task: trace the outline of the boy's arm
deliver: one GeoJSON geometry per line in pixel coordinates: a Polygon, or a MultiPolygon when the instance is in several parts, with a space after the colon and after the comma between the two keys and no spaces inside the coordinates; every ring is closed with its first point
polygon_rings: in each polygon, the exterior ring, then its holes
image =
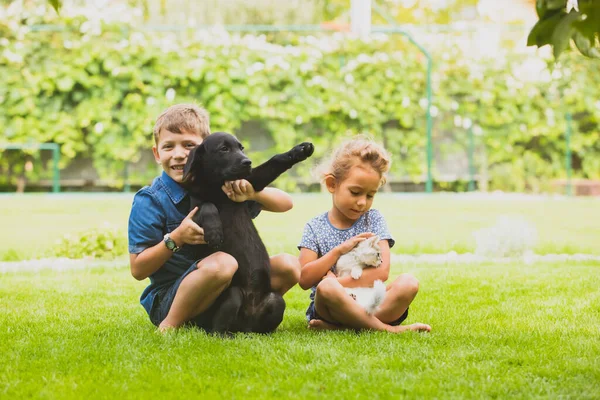
{"type": "Polygon", "coordinates": [[[159,269],[172,256],[173,252],[167,248],[162,241],[155,245],[146,249],[138,254],[130,254],[130,267],[132,276],[137,280],[143,280],[147,278],[159,269]]]}
{"type": "Polygon", "coordinates": [[[248,200],[259,202],[264,210],[274,212],[285,212],[290,210],[293,206],[293,202],[291,196],[287,193],[281,190],[275,188],[269,187],[264,188],[261,192],[256,192],[250,183],[246,180],[239,180],[231,182],[226,182],[222,189],[232,201],[241,202],[248,200]]]}
{"type": "MultiPolygon", "coordinates": [[[[147,278],[163,266],[162,265],[173,255],[173,251],[167,248],[164,242],[161,239],[157,244],[147,248],[139,253],[130,253],[130,267],[132,276],[138,280],[143,280],[147,278]]],[[[203,229],[193,222],[193,217],[198,210],[196,206],[184,219],[179,226],[170,233],[171,239],[175,242],[176,246],[181,247],[186,244],[204,244],[204,233],[203,229]]]]}
{"type": "Polygon", "coordinates": [[[262,191],[256,192],[253,200],[261,204],[262,208],[267,211],[274,212],[285,212],[290,210],[293,206],[293,202],[291,196],[287,193],[279,189],[270,187],[266,187],[262,191]]]}

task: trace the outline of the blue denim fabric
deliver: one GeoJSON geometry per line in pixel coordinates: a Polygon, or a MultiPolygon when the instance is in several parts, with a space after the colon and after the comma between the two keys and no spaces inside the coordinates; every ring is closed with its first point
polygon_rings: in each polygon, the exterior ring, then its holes
{"type": "MultiPolygon", "coordinates": [[[[165,234],[171,232],[178,227],[189,212],[189,197],[186,190],[164,172],[159,177],[155,178],[150,186],[146,186],[138,191],[134,197],[128,225],[129,254],[138,254],[162,241],[165,234]]],[[[153,307],[156,294],[160,288],[171,285],[189,269],[193,263],[213,253],[206,245],[183,245],[179,251],[173,254],[169,260],[150,277],[150,284],[141,295],[140,302],[150,316],[153,307]]],[[[248,205],[253,219],[260,213],[261,207],[259,203],[248,201],[248,205]]]]}

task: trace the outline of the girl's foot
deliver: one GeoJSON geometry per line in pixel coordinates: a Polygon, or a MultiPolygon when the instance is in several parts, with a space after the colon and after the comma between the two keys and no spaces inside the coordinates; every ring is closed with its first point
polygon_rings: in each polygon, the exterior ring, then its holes
{"type": "Polygon", "coordinates": [[[391,329],[389,331],[393,333],[400,333],[409,331],[420,332],[429,332],[431,331],[431,327],[429,325],[421,323],[415,323],[410,325],[406,325],[390,326],[391,329]]]}
{"type": "Polygon", "coordinates": [[[308,325],[309,329],[318,330],[340,330],[345,328],[332,324],[322,320],[317,319],[314,319],[310,320],[308,325]]]}

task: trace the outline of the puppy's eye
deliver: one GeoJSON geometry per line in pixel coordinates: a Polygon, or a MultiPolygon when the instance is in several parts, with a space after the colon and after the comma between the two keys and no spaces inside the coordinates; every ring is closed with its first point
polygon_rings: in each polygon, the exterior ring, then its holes
{"type": "Polygon", "coordinates": [[[228,152],[229,150],[230,149],[226,146],[222,146],[219,150],[222,152],[228,152]]]}

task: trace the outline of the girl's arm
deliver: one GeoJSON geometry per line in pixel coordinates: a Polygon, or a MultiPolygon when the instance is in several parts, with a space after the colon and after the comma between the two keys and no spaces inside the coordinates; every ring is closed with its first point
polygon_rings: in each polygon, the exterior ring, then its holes
{"type": "Polygon", "coordinates": [[[320,282],[320,281],[337,261],[341,255],[337,247],[332,250],[319,259],[317,253],[309,249],[302,247],[299,258],[301,266],[301,275],[299,281],[299,286],[304,290],[308,289],[320,282]]]}
{"type": "MultiPolygon", "coordinates": [[[[355,236],[349,239],[337,246],[319,259],[317,253],[309,249],[302,247],[299,259],[301,266],[301,273],[299,285],[305,290],[317,284],[337,262],[340,257],[350,251],[360,242],[368,238],[373,236],[373,233],[367,232],[355,236]]],[[[389,268],[389,246],[388,248],[388,270],[389,268]]]]}
{"type": "Polygon", "coordinates": [[[378,267],[372,267],[364,269],[360,279],[354,279],[350,276],[337,278],[342,286],[347,287],[372,287],[375,280],[382,280],[384,283],[389,278],[390,266],[390,249],[388,240],[380,240],[379,244],[381,251],[382,264],[378,267]]]}

